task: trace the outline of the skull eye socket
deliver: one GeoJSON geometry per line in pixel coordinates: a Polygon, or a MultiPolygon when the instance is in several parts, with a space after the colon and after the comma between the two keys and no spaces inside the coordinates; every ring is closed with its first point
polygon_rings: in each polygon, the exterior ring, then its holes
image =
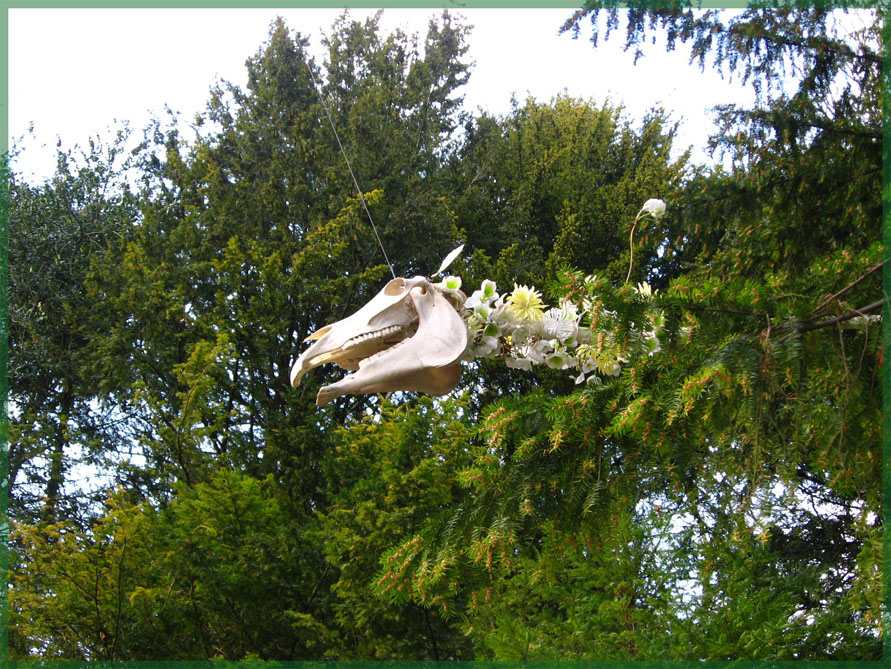
{"type": "Polygon", "coordinates": [[[388,296],[396,296],[405,292],[405,280],[400,277],[389,282],[385,287],[383,293],[388,296]]]}

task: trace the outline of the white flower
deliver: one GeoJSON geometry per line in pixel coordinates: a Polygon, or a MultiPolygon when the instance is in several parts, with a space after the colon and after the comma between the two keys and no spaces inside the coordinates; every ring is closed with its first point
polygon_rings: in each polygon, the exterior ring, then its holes
{"type": "Polygon", "coordinates": [[[568,349],[573,350],[571,349],[575,349],[579,346],[579,342],[576,336],[572,336],[564,340],[562,340],[562,344],[568,349]]]}
{"type": "Polygon", "coordinates": [[[485,336],[481,338],[480,342],[473,345],[474,357],[486,357],[495,352],[498,348],[498,341],[495,337],[489,336],[485,336]]]}
{"type": "Polygon", "coordinates": [[[554,369],[566,369],[576,366],[577,361],[565,347],[564,348],[556,338],[546,342],[546,346],[542,345],[539,349],[545,358],[545,364],[554,369]]]}
{"type": "Polygon", "coordinates": [[[641,210],[641,214],[645,213],[650,214],[653,218],[658,219],[665,215],[666,209],[666,205],[664,201],[660,199],[648,199],[644,204],[641,210]]]}
{"type": "Polygon", "coordinates": [[[560,317],[568,319],[573,319],[578,317],[578,309],[575,303],[568,300],[561,301],[560,310],[563,315],[560,317]]]}
{"type": "Polygon", "coordinates": [[[576,305],[565,300],[560,307],[548,309],[542,317],[537,334],[544,338],[555,339],[569,347],[576,347],[579,333],[578,323],[582,316],[578,312],[576,305]]]}
{"type": "Polygon", "coordinates": [[[532,361],[526,358],[518,358],[513,356],[509,356],[505,358],[505,363],[507,367],[517,369],[530,370],[532,366],[532,361]]]}
{"type": "Polygon", "coordinates": [[[594,360],[589,358],[578,364],[578,360],[576,360],[577,367],[581,372],[578,377],[575,377],[575,382],[577,385],[583,383],[588,375],[596,370],[597,366],[594,360]]]}
{"type": "Polygon", "coordinates": [[[592,340],[592,333],[589,327],[583,327],[577,329],[575,340],[576,345],[582,345],[589,344],[592,340]]]}
{"type": "Polygon", "coordinates": [[[575,318],[562,309],[552,308],[547,311],[542,318],[541,323],[541,333],[546,337],[563,341],[574,337],[577,331],[577,324],[575,318]]]}
{"type": "Polygon", "coordinates": [[[518,351],[522,356],[528,359],[535,364],[539,364],[545,362],[545,356],[551,352],[551,348],[546,340],[540,340],[532,344],[526,344],[520,347],[518,351]]]}
{"type": "Polygon", "coordinates": [[[489,317],[491,321],[501,324],[507,324],[511,322],[512,316],[509,310],[506,306],[502,298],[498,298],[495,302],[493,309],[490,313],[489,317]]]}
{"type": "Polygon", "coordinates": [[[661,350],[661,343],[657,336],[653,332],[649,332],[647,338],[644,342],[644,349],[650,357],[661,350]]]}
{"type": "Polygon", "coordinates": [[[481,285],[481,290],[482,298],[487,301],[498,298],[497,292],[497,287],[494,281],[488,280],[484,280],[481,285]]]}
{"type": "Polygon", "coordinates": [[[484,280],[480,289],[472,293],[465,303],[465,308],[469,309],[473,309],[479,305],[483,304],[488,306],[490,302],[499,298],[499,296],[496,291],[497,289],[495,282],[488,280],[484,280]]]}
{"type": "Polygon", "coordinates": [[[645,282],[640,282],[635,289],[640,297],[646,300],[652,299],[654,292],[649,284],[645,282]]]}
{"type": "Polygon", "coordinates": [[[497,324],[493,323],[488,323],[483,331],[483,335],[487,337],[498,337],[501,333],[499,328],[497,324]]]}
{"type": "Polygon", "coordinates": [[[464,305],[465,309],[471,310],[483,303],[482,302],[482,291],[476,291],[466,300],[464,305]]]}
{"type": "Polygon", "coordinates": [[[511,343],[515,346],[521,347],[527,344],[535,335],[531,324],[524,324],[516,325],[512,323],[503,327],[510,330],[511,343]]]}
{"type": "Polygon", "coordinates": [[[653,327],[652,331],[653,335],[657,336],[662,333],[664,329],[665,317],[663,312],[660,311],[653,314],[650,319],[653,327]]]}
{"type": "Polygon", "coordinates": [[[617,360],[603,360],[598,362],[598,366],[602,374],[609,376],[619,376],[621,372],[621,366],[617,360]]]}
{"type": "Polygon", "coordinates": [[[462,281],[460,277],[450,275],[445,278],[442,283],[446,289],[452,291],[456,291],[460,289],[462,284],[462,281]]]}
{"type": "Polygon", "coordinates": [[[548,362],[552,368],[564,370],[572,368],[576,366],[577,362],[575,358],[565,351],[559,351],[561,352],[556,352],[548,362]],[[557,360],[558,358],[560,362],[558,367],[557,360]]]}

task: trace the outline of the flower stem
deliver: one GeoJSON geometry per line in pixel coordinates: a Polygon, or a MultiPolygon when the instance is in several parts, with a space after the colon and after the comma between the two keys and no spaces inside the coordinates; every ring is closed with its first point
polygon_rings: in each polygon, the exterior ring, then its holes
{"type": "Polygon", "coordinates": [[[626,285],[629,281],[632,270],[633,262],[633,235],[636,228],[637,223],[640,217],[640,213],[635,219],[632,227],[629,239],[629,244],[630,248],[629,253],[629,269],[625,281],[626,285]]]}

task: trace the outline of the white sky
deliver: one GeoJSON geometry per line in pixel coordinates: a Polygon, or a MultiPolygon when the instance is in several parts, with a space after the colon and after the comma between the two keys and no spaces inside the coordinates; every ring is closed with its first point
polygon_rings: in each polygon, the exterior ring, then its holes
{"type": "MultiPolygon", "coordinates": [[[[17,142],[33,121],[35,138],[20,142],[24,150],[14,167],[25,178],[43,180],[54,172],[56,138],[67,149],[97,134],[104,138],[117,121],[129,121],[136,137],[153,114],[163,119],[165,103],[188,123],[206,104],[211,86],[220,78],[243,86],[246,80],[244,61],[255,54],[268,37],[270,23],[280,14],[289,28],[309,37],[314,48],[342,11],[334,9],[9,9],[9,137],[17,142]]],[[[608,98],[614,103],[622,102],[636,122],[654,105],[660,105],[682,122],[679,146],[703,147],[712,126],[707,110],[722,102],[751,103],[753,93],[734,82],[723,81],[714,71],[687,64],[688,51],[666,52],[662,44],[653,45],[635,67],[632,54],[621,51],[619,33],[595,50],[584,33],[577,41],[557,30],[572,13],[569,8],[555,9],[467,9],[455,13],[474,26],[470,36],[468,58],[475,64],[464,92],[467,110],[485,109],[496,116],[509,112],[512,93],[521,101],[530,95],[543,102],[562,92],[600,104],[608,98]]],[[[441,12],[433,9],[386,9],[381,23],[384,33],[397,26],[424,37],[429,18],[441,12]]],[[[352,10],[351,16],[360,20],[373,10],[352,10]]],[[[708,160],[702,153],[693,153],[696,160],[708,160]]]]}

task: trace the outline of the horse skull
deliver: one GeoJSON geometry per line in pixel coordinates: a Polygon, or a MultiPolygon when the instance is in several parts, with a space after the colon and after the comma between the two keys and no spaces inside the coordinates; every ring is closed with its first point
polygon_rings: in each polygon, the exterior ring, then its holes
{"type": "Polygon", "coordinates": [[[461,374],[459,361],[468,344],[468,334],[465,323],[452,304],[436,287],[423,277],[410,279],[398,278],[389,282],[380,293],[353,315],[316,331],[304,340],[316,342],[300,356],[291,369],[291,386],[298,387],[302,376],[312,368],[328,362],[333,362],[354,373],[335,383],[321,388],[315,404],[322,405],[340,395],[396,391],[416,391],[436,395],[448,393],[457,385],[461,374]]]}

